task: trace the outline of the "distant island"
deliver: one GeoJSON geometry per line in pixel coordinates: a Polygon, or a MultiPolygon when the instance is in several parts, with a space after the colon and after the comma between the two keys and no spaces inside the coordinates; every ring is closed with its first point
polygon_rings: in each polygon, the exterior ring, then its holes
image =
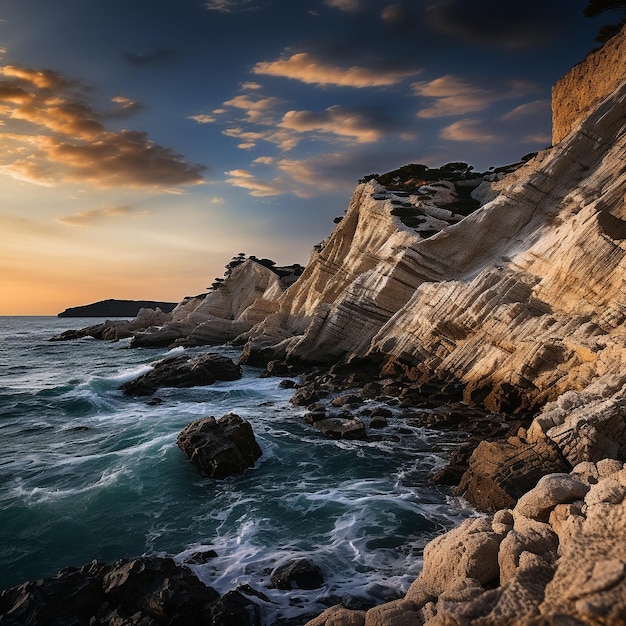
{"type": "Polygon", "coordinates": [[[73,317],[136,317],[140,309],[145,308],[154,309],[158,307],[165,313],[171,312],[177,304],[170,302],[148,301],[122,300],[109,299],[82,306],[67,308],[56,316],[60,318],[73,317]]]}

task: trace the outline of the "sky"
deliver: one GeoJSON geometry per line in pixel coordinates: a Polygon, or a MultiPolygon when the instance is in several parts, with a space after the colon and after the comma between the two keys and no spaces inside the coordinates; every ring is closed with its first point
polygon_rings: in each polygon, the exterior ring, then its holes
{"type": "Polygon", "coordinates": [[[59,0],[0,0],[0,315],[55,315],[63,309],[110,298],[176,301],[204,292],[237,253],[270,258],[280,264],[307,263],[312,247],[332,232],[334,218],[344,213],[359,178],[413,163],[435,166],[462,160],[481,170],[518,161],[523,156],[551,145],[550,86],[595,47],[594,36],[607,18],[584,18],[585,0],[59,0]]]}

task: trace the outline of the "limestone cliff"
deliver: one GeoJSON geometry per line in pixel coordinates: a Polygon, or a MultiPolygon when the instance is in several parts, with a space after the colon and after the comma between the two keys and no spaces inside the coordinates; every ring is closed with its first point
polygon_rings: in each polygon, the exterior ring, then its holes
{"type": "Polygon", "coordinates": [[[592,110],[598,103],[619,87],[624,77],[624,69],[626,65],[626,30],[622,29],[618,34],[607,42],[598,50],[590,54],[555,84],[552,90],[552,133],[553,143],[557,144],[569,134],[592,110]]]}

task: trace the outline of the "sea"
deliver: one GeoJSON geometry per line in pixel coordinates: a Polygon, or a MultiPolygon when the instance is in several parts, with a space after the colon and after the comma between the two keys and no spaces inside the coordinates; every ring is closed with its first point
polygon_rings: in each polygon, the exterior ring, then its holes
{"type": "MultiPolygon", "coordinates": [[[[244,366],[241,380],[194,388],[158,390],[159,404],[123,395],[119,386],[148,370],[154,361],[185,349],[130,349],[128,341],[108,342],[89,338],[53,343],[48,338],[70,328],[80,328],[103,321],[94,318],[0,317],[0,590],[51,575],[68,566],[81,566],[95,559],[105,562],[144,555],[170,556],[181,563],[197,552],[213,550],[217,556],[191,568],[204,582],[222,593],[248,584],[268,598],[260,602],[264,624],[318,614],[331,604],[367,605],[391,600],[405,592],[421,570],[423,546],[436,536],[477,513],[445,488],[429,485],[429,477],[441,467],[464,435],[430,430],[402,418],[400,408],[385,428],[366,441],[328,440],[302,419],[306,410],[289,404],[293,390],[279,387],[281,379],[263,377],[262,369],[244,366]],[[263,453],[253,469],[243,475],[216,481],[200,475],[175,444],[178,433],[190,422],[209,415],[217,417],[233,411],[250,422],[263,453]],[[322,569],[326,583],[319,590],[271,590],[270,575],[277,566],[305,557],[322,569]]],[[[238,359],[239,348],[221,346],[188,350],[189,354],[212,351],[238,359]]],[[[376,407],[375,401],[367,401],[366,408],[376,407]]]]}

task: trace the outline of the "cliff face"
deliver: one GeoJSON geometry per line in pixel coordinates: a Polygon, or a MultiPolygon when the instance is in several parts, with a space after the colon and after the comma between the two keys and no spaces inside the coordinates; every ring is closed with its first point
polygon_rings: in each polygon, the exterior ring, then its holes
{"type": "Polygon", "coordinates": [[[280,338],[275,357],[318,361],[376,353],[401,358],[415,377],[433,375],[458,378],[468,384],[468,393],[487,398],[493,408],[500,408],[502,385],[516,389],[509,403],[532,409],[570,389],[581,390],[600,379],[610,386],[622,386],[614,373],[622,370],[626,307],[624,276],[626,227],[624,151],[626,87],[621,87],[599,105],[585,121],[558,146],[537,156],[507,179],[498,182],[499,194],[474,214],[426,239],[391,215],[395,197],[372,182],[358,186],[345,217],[321,251],[314,255],[301,279],[279,298],[279,311],[250,332],[250,346],[266,345],[280,338]]]}
{"type": "Polygon", "coordinates": [[[606,43],[598,50],[588,55],[586,59],[577,65],[554,85],[552,92],[552,140],[555,145],[567,136],[593,109],[601,101],[619,87],[624,78],[623,68],[626,67],[626,30],[622,29],[620,33],[606,43]]]}

